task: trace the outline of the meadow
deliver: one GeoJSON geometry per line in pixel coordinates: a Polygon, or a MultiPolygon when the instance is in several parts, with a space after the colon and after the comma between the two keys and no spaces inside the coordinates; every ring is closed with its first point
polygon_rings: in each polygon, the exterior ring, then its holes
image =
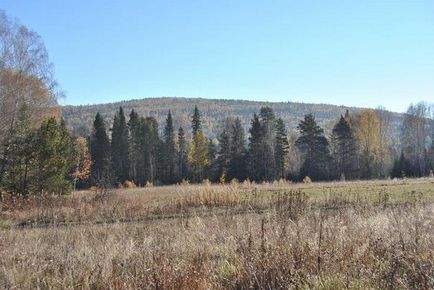
{"type": "Polygon", "coordinates": [[[422,179],[296,184],[285,182],[258,184],[248,182],[219,185],[208,184],[116,189],[103,194],[92,191],[80,191],[64,196],[33,197],[24,199],[3,195],[0,216],[0,288],[11,289],[428,289],[434,288],[434,179],[422,179]]]}

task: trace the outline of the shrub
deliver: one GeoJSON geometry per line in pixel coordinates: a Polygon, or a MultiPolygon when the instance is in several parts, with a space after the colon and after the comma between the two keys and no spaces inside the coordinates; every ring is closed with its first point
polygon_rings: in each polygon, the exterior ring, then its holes
{"type": "Polygon", "coordinates": [[[124,187],[127,188],[135,188],[137,187],[135,183],[132,181],[128,180],[124,182],[124,187]]]}

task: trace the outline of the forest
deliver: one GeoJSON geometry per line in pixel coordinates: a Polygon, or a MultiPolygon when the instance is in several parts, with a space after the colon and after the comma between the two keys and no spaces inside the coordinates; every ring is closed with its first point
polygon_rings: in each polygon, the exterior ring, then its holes
{"type": "Polygon", "coordinates": [[[160,136],[158,122],[152,117],[139,117],[133,109],[129,115],[128,121],[122,108],[115,114],[112,127],[109,135],[100,114],[96,115],[91,136],[87,136],[91,161],[90,186],[102,182],[114,185],[132,181],[135,185],[143,186],[147,184],[172,184],[186,182],[199,183],[205,181],[225,183],[234,180],[243,181],[247,179],[256,182],[267,182],[283,179],[294,181],[322,181],[418,177],[432,175],[434,160],[434,147],[431,140],[433,135],[433,121],[429,117],[429,108],[423,103],[410,106],[404,117],[401,127],[401,141],[400,148],[395,148],[391,140],[391,125],[387,112],[367,109],[353,115],[347,113],[338,117],[330,135],[326,136],[323,130],[317,123],[313,114],[307,114],[297,125],[298,136],[289,137],[283,120],[276,117],[271,107],[262,107],[258,113],[253,115],[248,133],[244,132],[240,119],[236,117],[228,117],[220,121],[220,129],[216,140],[209,139],[203,134],[200,111],[196,106],[192,112],[191,125],[191,140],[187,140],[184,127],[175,128],[170,110],[168,114],[160,136]]]}

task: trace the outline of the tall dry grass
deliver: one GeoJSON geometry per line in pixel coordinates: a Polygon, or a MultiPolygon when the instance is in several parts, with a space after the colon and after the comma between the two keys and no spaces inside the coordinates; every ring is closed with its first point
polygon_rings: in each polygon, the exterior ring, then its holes
{"type": "Polygon", "coordinates": [[[348,184],[348,194],[334,193],[327,189],[318,197],[316,188],[311,194],[308,189],[288,186],[284,188],[262,187],[243,188],[239,185],[219,186],[192,186],[140,189],[116,192],[102,199],[85,192],[68,197],[25,202],[2,212],[1,217],[4,226],[0,233],[0,287],[12,289],[152,289],[399,289],[434,289],[434,204],[426,193],[420,194],[417,189],[395,198],[396,189],[389,190],[379,186],[374,194],[363,195],[356,185],[348,184]],[[87,213],[73,211],[76,206],[87,213]],[[29,224],[22,223],[28,219],[36,219],[29,224]],[[37,215],[45,217],[37,222],[37,215]],[[62,220],[57,215],[64,211],[62,220]],[[80,215],[81,223],[59,221],[79,221],[80,215]]]}

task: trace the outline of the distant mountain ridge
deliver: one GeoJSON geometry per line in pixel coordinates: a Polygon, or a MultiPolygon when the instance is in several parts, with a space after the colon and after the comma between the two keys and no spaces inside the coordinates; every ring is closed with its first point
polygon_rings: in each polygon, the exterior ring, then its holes
{"type": "MultiPolygon", "coordinates": [[[[162,128],[169,109],[171,110],[176,128],[182,126],[186,131],[190,131],[190,120],[195,104],[199,109],[202,116],[204,133],[210,138],[217,137],[220,121],[226,117],[233,116],[240,118],[246,131],[246,136],[254,113],[258,113],[261,107],[270,106],[274,111],[277,117],[283,119],[289,131],[294,130],[305,114],[313,113],[318,123],[329,133],[337,119],[348,110],[350,114],[360,112],[363,108],[332,105],[328,104],[299,103],[295,102],[276,102],[218,99],[171,97],[136,99],[104,104],[70,106],[72,105],[63,106],[62,114],[68,129],[85,134],[89,133],[96,113],[100,112],[104,118],[108,127],[110,129],[115,112],[122,106],[127,117],[133,108],[139,115],[155,117],[162,128]]],[[[397,133],[402,120],[403,114],[391,112],[394,135],[397,133]]]]}

